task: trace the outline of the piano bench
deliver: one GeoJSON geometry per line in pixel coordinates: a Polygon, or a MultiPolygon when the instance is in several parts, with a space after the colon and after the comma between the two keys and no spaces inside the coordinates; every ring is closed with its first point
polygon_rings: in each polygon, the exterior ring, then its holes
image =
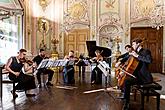
{"type": "Polygon", "coordinates": [[[147,98],[147,103],[149,100],[149,96],[156,96],[157,100],[157,110],[160,110],[160,93],[159,93],[155,90],[161,90],[162,88],[162,86],[155,82],[153,82],[153,83],[141,85],[137,85],[133,86],[134,94],[134,100],[136,100],[136,95],[138,90],[139,91],[141,95],[141,110],[144,110],[144,101],[146,95],[147,98]]]}

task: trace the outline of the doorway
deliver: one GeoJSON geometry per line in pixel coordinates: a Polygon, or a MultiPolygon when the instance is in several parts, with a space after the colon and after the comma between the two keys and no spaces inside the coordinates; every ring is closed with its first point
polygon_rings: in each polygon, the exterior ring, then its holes
{"type": "Polygon", "coordinates": [[[155,73],[162,73],[162,69],[163,57],[163,28],[160,28],[158,31],[156,28],[146,27],[135,27],[131,28],[131,40],[137,37],[139,37],[144,40],[143,45],[144,48],[148,48],[151,52],[153,60],[153,61],[149,68],[150,70],[150,72],[155,73]]]}

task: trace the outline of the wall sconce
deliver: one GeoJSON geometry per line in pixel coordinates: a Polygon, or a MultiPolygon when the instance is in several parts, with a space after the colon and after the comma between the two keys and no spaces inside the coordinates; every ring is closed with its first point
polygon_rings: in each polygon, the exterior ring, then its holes
{"type": "Polygon", "coordinates": [[[49,21],[47,19],[43,18],[39,18],[38,21],[38,30],[41,32],[46,34],[49,30],[49,21]]]}
{"type": "Polygon", "coordinates": [[[114,38],[114,42],[116,43],[115,56],[119,56],[121,54],[120,50],[120,47],[119,43],[123,42],[122,41],[122,39],[118,36],[114,38]]]}
{"type": "Polygon", "coordinates": [[[38,28],[39,32],[41,32],[43,36],[42,40],[40,44],[39,48],[42,48],[46,50],[47,48],[45,43],[45,39],[47,38],[45,38],[47,33],[49,32],[49,27],[50,29],[49,25],[49,21],[46,19],[42,17],[43,18],[39,18],[38,21],[38,28]]]}

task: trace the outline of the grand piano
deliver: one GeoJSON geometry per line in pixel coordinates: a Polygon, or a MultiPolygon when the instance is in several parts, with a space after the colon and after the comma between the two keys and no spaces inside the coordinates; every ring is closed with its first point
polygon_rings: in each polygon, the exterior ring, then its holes
{"type": "Polygon", "coordinates": [[[103,61],[101,65],[101,62],[92,64],[91,62],[91,68],[92,72],[91,77],[91,81],[95,79],[92,79],[92,73],[94,77],[94,73],[96,78],[96,80],[95,78],[96,83],[101,84],[102,80],[102,75],[98,74],[101,72],[104,74],[105,78],[105,83],[106,85],[104,86],[107,86],[107,83],[110,82],[110,75],[107,74],[110,74],[110,70],[109,70],[111,67],[111,49],[105,47],[97,46],[96,45],[96,41],[86,41],[87,48],[88,52],[88,56],[91,58],[95,57],[96,55],[95,56],[95,51],[98,50],[101,52],[101,56],[102,55],[104,59],[103,59],[104,61],[103,61]],[[103,63],[103,62],[105,61],[105,63],[103,63]],[[92,70],[96,69],[95,70],[95,71],[92,70]],[[95,68],[97,67],[98,69],[95,68]],[[105,65],[106,63],[106,67],[105,65]]]}
{"type": "Polygon", "coordinates": [[[96,50],[98,50],[103,53],[100,54],[104,57],[110,57],[111,55],[111,50],[108,48],[103,47],[99,46],[96,46],[96,41],[86,41],[87,48],[88,52],[88,56],[91,57],[91,58],[96,56],[95,53],[96,50]]]}
{"type": "Polygon", "coordinates": [[[88,53],[89,58],[92,58],[96,56],[95,53],[96,50],[99,50],[100,51],[102,56],[103,56],[105,62],[106,61],[109,65],[110,68],[111,66],[111,56],[110,58],[112,51],[111,53],[111,49],[105,47],[97,46],[96,45],[96,41],[86,41],[86,42],[88,53]]]}

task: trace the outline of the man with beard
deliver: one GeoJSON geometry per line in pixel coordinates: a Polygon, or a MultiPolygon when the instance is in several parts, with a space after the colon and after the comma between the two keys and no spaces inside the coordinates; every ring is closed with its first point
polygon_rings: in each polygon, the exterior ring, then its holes
{"type": "MultiPolygon", "coordinates": [[[[48,74],[48,80],[46,84],[48,86],[53,86],[53,84],[51,82],[54,72],[53,70],[45,68],[40,68],[36,74],[37,76],[38,83],[38,87],[41,88],[42,87],[41,84],[41,74],[43,73],[44,74],[48,74]]],[[[41,62],[45,57],[45,50],[44,49],[40,49],[40,52],[38,56],[37,54],[37,56],[33,58],[33,62],[35,62],[37,66],[38,67],[41,62]]]]}

